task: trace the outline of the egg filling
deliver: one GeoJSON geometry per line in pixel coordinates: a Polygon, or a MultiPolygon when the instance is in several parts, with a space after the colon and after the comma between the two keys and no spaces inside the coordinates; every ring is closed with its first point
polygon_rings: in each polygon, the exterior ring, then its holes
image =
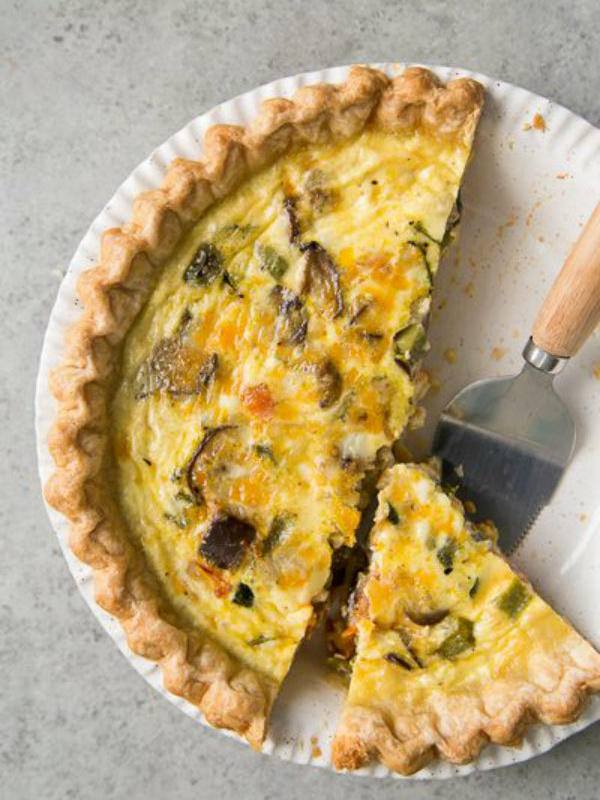
{"type": "MultiPolygon", "coordinates": [[[[118,383],[110,406],[111,436],[120,504],[131,536],[143,549],[165,595],[188,627],[210,636],[244,663],[278,683],[284,678],[296,648],[314,619],[315,606],[326,599],[333,551],[354,542],[363,476],[389,461],[389,449],[413,416],[422,388],[417,365],[426,346],[425,329],[433,278],[454,222],[453,211],[470,148],[458,137],[418,130],[396,134],[368,128],[349,142],[305,145],[254,176],[213,207],[192,228],[165,267],[124,343],[118,383]]],[[[387,681],[396,681],[398,666],[382,657],[394,648],[372,639],[387,681]]]]}

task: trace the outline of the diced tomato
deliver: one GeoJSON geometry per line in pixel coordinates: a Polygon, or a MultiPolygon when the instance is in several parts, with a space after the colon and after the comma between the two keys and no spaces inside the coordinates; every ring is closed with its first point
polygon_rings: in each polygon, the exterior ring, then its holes
{"type": "Polygon", "coordinates": [[[246,409],[252,414],[259,417],[268,418],[273,415],[275,407],[275,402],[267,384],[262,383],[252,387],[245,388],[241,393],[241,400],[246,409]]]}

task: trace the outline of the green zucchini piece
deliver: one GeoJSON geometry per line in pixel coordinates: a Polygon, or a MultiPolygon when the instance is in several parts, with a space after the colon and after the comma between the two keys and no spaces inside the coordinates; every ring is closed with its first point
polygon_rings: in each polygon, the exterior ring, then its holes
{"type": "Polygon", "coordinates": [[[458,617],[456,621],[456,626],[454,631],[448,635],[437,650],[437,654],[446,659],[454,659],[465,651],[474,647],[476,642],[473,631],[474,625],[472,621],[462,617],[458,617]]]}
{"type": "Polygon", "coordinates": [[[220,273],[224,262],[223,256],[219,249],[211,243],[202,243],[199,247],[192,261],[185,270],[183,277],[185,282],[194,286],[206,286],[211,284],[220,273]]]}
{"type": "Polygon", "coordinates": [[[399,331],[394,336],[394,357],[397,363],[407,366],[419,359],[427,347],[427,338],[425,329],[422,323],[414,323],[399,331]]]}
{"type": "Polygon", "coordinates": [[[275,250],[271,245],[256,244],[256,253],[260,262],[261,269],[266,270],[275,280],[279,281],[287,271],[289,266],[288,261],[275,250]]]}
{"type": "Polygon", "coordinates": [[[509,587],[500,597],[498,601],[498,606],[510,619],[516,619],[530,602],[532,596],[525,585],[522,582],[515,578],[509,587]]]}
{"type": "Polygon", "coordinates": [[[457,549],[457,544],[452,540],[448,540],[442,547],[437,550],[436,555],[440,563],[444,569],[444,574],[449,574],[453,571],[454,560],[457,549]]]}

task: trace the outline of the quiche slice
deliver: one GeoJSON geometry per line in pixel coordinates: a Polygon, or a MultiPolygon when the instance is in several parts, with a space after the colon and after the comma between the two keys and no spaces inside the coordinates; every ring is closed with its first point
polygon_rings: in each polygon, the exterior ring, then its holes
{"type": "Polygon", "coordinates": [[[197,705],[211,724],[237,731],[256,747],[263,741],[269,709],[298,647],[327,599],[333,556],[354,543],[365,477],[390,461],[390,448],[413,416],[425,383],[419,371],[433,278],[456,221],[457,198],[482,103],[482,87],[467,78],[444,85],[427,69],[410,69],[393,80],[375,70],[357,66],[344,84],[304,87],[291,100],[271,99],[248,129],[218,125],[206,133],[204,162],[173,162],[163,188],[136,198],[132,223],[104,234],[99,265],[83,275],[78,286],[85,310],[67,338],[65,362],[51,380],[60,410],[49,442],[58,470],[45,490],[49,502],[73,520],[72,546],[76,554],[95,568],[97,601],[121,620],[133,651],[161,664],[167,689],[197,705]]]}
{"type": "Polygon", "coordinates": [[[555,725],[570,722],[580,713],[588,691],[600,690],[600,655],[573,628],[537,595],[525,578],[514,571],[496,549],[492,538],[466,521],[460,502],[445,493],[424,468],[398,464],[384,475],[375,524],[370,536],[371,568],[356,590],[351,617],[357,635],[356,654],[348,696],[333,746],[333,761],[338,768],[355,769],[376,758],[396,772],[411,775],[436,755],[458,764],[472,761],[487,742],[516,745],[530,722],[539,721],[555,725]]]}

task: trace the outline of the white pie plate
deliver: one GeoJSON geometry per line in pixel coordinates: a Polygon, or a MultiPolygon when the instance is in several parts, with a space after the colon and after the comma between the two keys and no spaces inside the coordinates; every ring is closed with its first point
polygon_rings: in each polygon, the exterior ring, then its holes
{"type": "MultiPolygon", "coordinates": [[[[477,378],[509,373],[519,368],[520,354],[538,305],[576,235],[597,201],[600,182],[600,131],[564,108],[520,88],[474,73],[442,67],[431,67],[444,80],[470,74],[486,87],[487,103],[477,138],[476,151],[463,191],[465,209],[458,245],[447,255],[437,284],[427,364],[441,385],[426,401],[430,423],[411,443],[418,449],[426,448],[432,425],[445,402],[464,384],[477,378]],[[537,112],[543,116],[547,130],[525,129],[537,112]],[[449,349],[456,351],[456,363],[450,363],[449,349]]],[[[550,506],[543,512],[515,559],[545,597],[600,648],[600,382],[593,372],[600,367],[600,337],[595,336],[556,382],[578,423],[578,445],[573,461],[550,506]]],[[[127,222],[136,193],[161,185],[168,163],[177,156],[199,158],[205,130],[215,123],[249,123],[266,97],[292,95],[296,87],[320,81],[338,82],[346,78],[347,66],[284,78],[235,98],[198,117],[160,146],[127,178],[86,232],[63,279],[45,336],[36,391],[36,426],[40,476],[43,485],[54,470],[45,442],[56,409],[47,389],[48,371],[60,362],[64,330],[80,313],[74,290],[76,276],[95,262],[101,231],[127,222]]],[[[328,766],[331,741],[344,693],[324,667],[319,637],[303,646],[274,709],[265,752],[298,763],[328,766]]],[[[439,761],[418,773],[414,778],[446,778],[520,762],[542,753],[600,718],[600,697],[595,697],[575,724],[551,728],[533,725],[519,749],[488,747],[476,762],[459,768],[439,761]]],[[[161,694],[203,725],[203,717],[193,705],[164,691],[160,670],[151,662],[130,653],[119,624],[94,602],[92,571],[73,556],[67,542],[69,525],[61,515],[48,508],[49,516],[74,579],[91,610],[134,668],[161,694]]],[[[357,773],[377,777],[390,775],[385,767],[376,764],[357,773]]],[[[404,65],[376,65],[395,75],[404,65]]]]}

